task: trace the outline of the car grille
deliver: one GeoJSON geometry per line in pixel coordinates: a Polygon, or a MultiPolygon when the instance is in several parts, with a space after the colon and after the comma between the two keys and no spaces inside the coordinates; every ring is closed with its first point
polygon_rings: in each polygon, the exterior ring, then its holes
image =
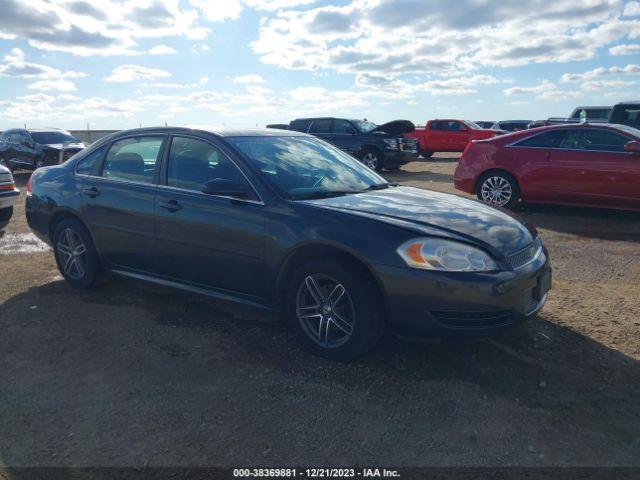
{"type": "Polygon", "coordinates": [[[400,149],[402,151],[413,153],[417,154],[418,150],[418,141],[415,139],[405,138],[401,138],[403,139],[399,139],[400,149]]]}
{"type": "Polygon", "coordinates": [[[541,247],[540,243],[537,238],[534,242],[525,248],[507,257],[507,260],[511,266],[515,269],[523,266],[533,260],[536,256],[538,252],[541,247]]]}
{"type": "Polygon", "coordinates": [[[513,317],[511,311],[507,310],[497,310],[495,311],[470,311],[466,312],[456,311],[432,311],[431,313],[435,320],[441,324],[449,328],[485,328],[506,325],[513,323],[513,317]]]}

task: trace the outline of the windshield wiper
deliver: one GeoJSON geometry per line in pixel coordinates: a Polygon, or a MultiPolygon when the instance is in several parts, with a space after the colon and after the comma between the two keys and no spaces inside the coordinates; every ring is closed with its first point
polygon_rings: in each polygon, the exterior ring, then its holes
{"type": "Polygon", "coordinates": [[[397,183],[385,182],[387,183],[374,184],[370,186],[363,190],[364,191],[381,190],[386,189],[393,186],[398,186],[398,184],[397,183]]]}
{"type": "Polygon", "coordinates": [[[332,190],[328,191],[321,191],[311,192],[307,194],[291,197],[295,200],[313,199],[320,198],[328,198],[342,196],[350,194],[356,194],[362,192],[359,190],[332,190]]]}

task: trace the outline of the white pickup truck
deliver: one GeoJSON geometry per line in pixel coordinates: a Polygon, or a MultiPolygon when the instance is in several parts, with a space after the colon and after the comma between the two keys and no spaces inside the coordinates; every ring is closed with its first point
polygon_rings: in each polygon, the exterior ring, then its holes
{"type": "Polygon", "coordinates": [[[9,222],[13,213],[13,207],[17,202],[19,198],[20,192],[17,188],[10,170],[0,164],[0,229],[3,229],[9,222]]]}

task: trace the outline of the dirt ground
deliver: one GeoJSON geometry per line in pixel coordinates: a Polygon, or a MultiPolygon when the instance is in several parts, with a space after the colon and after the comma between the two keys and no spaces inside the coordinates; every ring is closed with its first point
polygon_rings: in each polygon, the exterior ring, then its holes
{"type": "MultiPolygon", "coordinates": [[[[51,252],[39,250],[37,242],[30,243],[22,205],[0,241],[0,433],[0,466],[34,465],[156,466],[161,465],[273,466],[434,465],[479,466],[523,465],[640,466],[640,214],[548,206],[526,208],[521,217],[537,225],[550,252],[555,276],[549,302],[538,317],[519,329],[485,339],[418,343],[391,339],[371,354],[352,364],[333,363],[307,355],[278,316],[119,278],[93,291],[74,292],[58,275],[51,252]]],[[[453,193],[454,156],[443,155],[430,161],[412,163],[388,178],[405,184],[453,193]]],[[[27,175],[18,173],[17,181],[24,186],[27,175]]]]}

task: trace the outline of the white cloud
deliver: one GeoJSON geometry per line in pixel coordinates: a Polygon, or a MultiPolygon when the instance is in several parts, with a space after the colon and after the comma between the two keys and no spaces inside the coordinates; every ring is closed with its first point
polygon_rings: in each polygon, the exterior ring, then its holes
{"type": "Polygon", "coordinates": [[[4,63],[0,63],[0,76],[28,78],[43,78],[50,79],[73,78],[87,77],[87,73],[70,70],[63,71],[46,65],[29,62],[25,60],[25,55],[23,51],[17,48],[13,48],[10,52],[3,57],[4,63]]]}
{"type": "Polygon", "coordinates": [[[74,83],[68,80],[59,79],[57,80],[43,80],[33,83],[28,86],[29,89],[44,91],[58,90],[59,91],[76,91],[77,89],[74,83]]]}
{"type": "Polygon", "coordinates": [[[177,54],[178,52],[177,50],[169,46],[165,45],[157,45],[150,49],[147,53],[151,55],[166,55],[177,54]]]}
{"type": "Polygon", "coordinates": [[[265,83],[265,82],[264,78],[259,75],[255,74],[248,74],[246,75],[237,76],[232,80],[236,83],[247,84],[258,84],[265,83]]]}
{"type": "Polygon", "coordinates": [[[640,16],[640,2],[636,1],[632,1],[628,3],[627,3],[624,9],[624,16],[640,16]]]}
{"type": "MultiPolygon", "coordinates": [[[[525,87],[519,86],[511,87],[504,90],[505,95],[509,97],[513,96],[528,95],[533,95],[535,99],[542,100],[566,100],[580,97],[581,93],[574,91],[563,91],[558,89],[556,85],[548,80],[542,80],[539,84],[525,87]]],[[[511,102],[512,106],[517,103],[511,102]]]]}
{"type": "Polygon", "coordinates": [[[609,52],[611,55],[618,56],[626,55],[639,54],[640,52],[640,44],[622,44],[609,48],[609,52]]]}
{"type": "Polygon", "coordinates": [[[563,74],[561,78],[561,82],[576,82],[596,79],[608,76],[619,75],[623,76],[626,75],[633,75],[640,74],[640,65],[634,64],[629,64],[623,67],[614,66],[609,68],[601,67],[581,73],[575,74],[563,74]]]}
{"type": "Polygon", "coordinates": [[[146,67],[138,65],[125,64],[117,67],[112,71],[111,75],[103,79],[108,82],[131,82],[137,80],[152,80],[160,78],[170,77],[172,74],[164,70],[146,67]]]}

